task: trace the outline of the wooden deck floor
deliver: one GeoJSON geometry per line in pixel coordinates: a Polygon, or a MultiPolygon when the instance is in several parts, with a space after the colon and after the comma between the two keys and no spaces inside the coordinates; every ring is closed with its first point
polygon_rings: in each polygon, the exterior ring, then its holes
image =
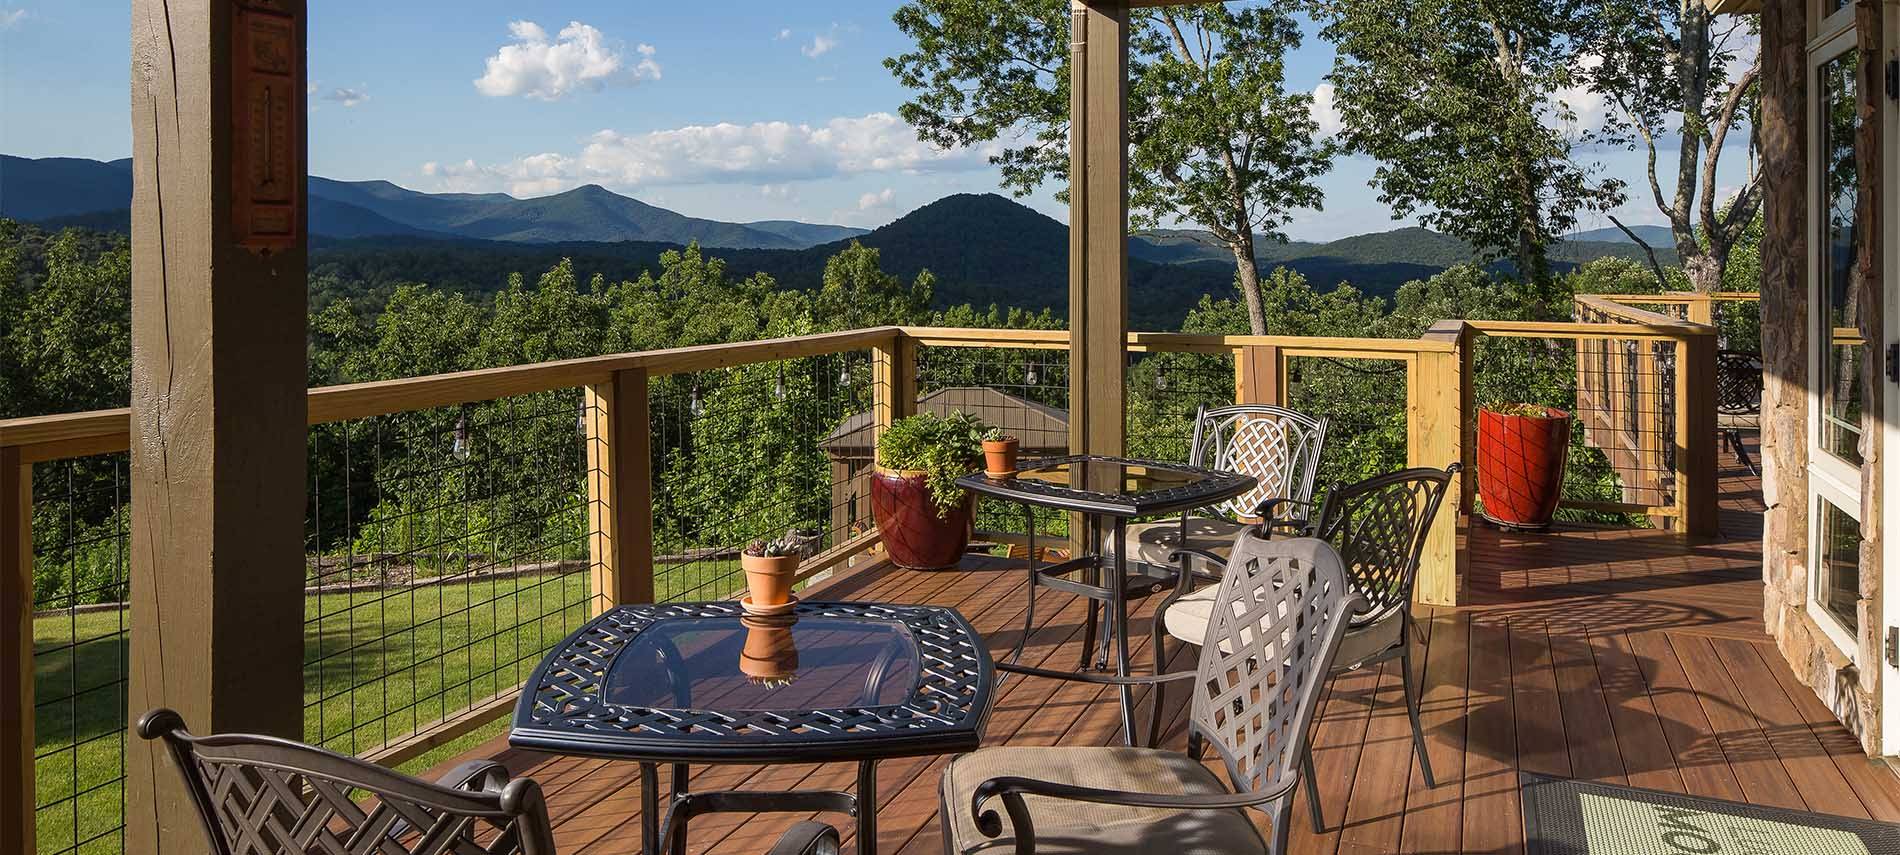
{"type": "MultiPolygon", "coordinates": [[[[1734,472],[1725,482],[1723,539],[1696,546],[1659,532],[1574,529],[1539,535],[1505,534],[1479,525],[1468,529],[1470,607],[1421,610],[1425,725],[1438,787],[1426,788],[1412,754],[1396,663],[1336,678],[1323,701],[1314,751],[1327,827],[1317,834],[1309,827],[1303,796],[1294,811],[1293,851],[1302,853],[1521,852],[1517,772],[1532,771],[1852,816],[1900,821],[1900,781],[1884,764],[1868,760],[1810,691],[1796,683],[1761,629],[1759,484],[1734,472]]],[[[638,850],[638,784],[634,766],[513,751],[498,740],[469,756],[493,756],[543,783],[563,853],[630,853],[638,850]]],[[[877,567],[834,581],[821,591],[828,598],[927,602],[957,606],[1001,653],[1016,642],[1025,601],[1020,573],[1001,561],[973,559],[963,572],[919,573],[877,567]]],[[[990,744],[1110,744],[1118,738],[1117,714],[1109,694],[1087,686],[1016,678],[1000,689],[986,732],[990,744]]],[[[886,762],[879,770],[879,852],[939,853],[936,791],[943,757],[886,762]]],[[[804,766],[694,768],[692,789],[850,788],[852,767],[804,766]]],[[[688,847],[693,853],[760,853],[797,817],[713,815],[695,820],[688,847]]],[[[1081,607],[1067,596],[1044,591],[1037,614],[1056,614],[1033,633],[1025,660],[1069,664],[1078,656],[1081,607]]],[[[1166,745],[1183,744],[1180,707],[1169,713],[1166,745]]],[[[848,834],[849,819],[826,817],[848,834]]]]}

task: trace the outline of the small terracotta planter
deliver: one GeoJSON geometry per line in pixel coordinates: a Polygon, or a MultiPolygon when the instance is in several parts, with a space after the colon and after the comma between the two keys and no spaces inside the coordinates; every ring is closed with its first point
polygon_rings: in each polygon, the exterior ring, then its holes
{"type": "Polygon", "coordinates": [[[985,457],[985,474],[992,479],[1003,479],[1014,478],[1017,473],[1017,463],[1019,451],[1019,439],[1012,436],[997,440],[983,440],[982,444],[985,457]]]}
{"type": "Polygon", "coordinates": [[[1484,518],[1507,528],[1535,530],[1549,527],[1561,498],[1571,432],[1571,413],[1546,406],[1541,415],[1518,415],[1479,409],[1477,477],[1484,518]]]}
{"type": "Polygon", "coordinates": [[[871,496],[874,518],[891,561],[899,567],[918,570],[936,570],[956,567],[970,542],[975,506],[975,494],[966,494],[961,504],[941,516],[931,496],[925,473],[920,470],[893,470],[878,465],[871,479],[871,496]]]}
{"type": "Polygon", "coordinates": [[[764,607],[783,605],[788,602],[800,559],[800,555],[774,556],[754,556],[741,553],[741,563],[747,579],[750,597],[753,605],[764,607]]]}
{"type": "Polygon", "coordinates": [[[799,660],[792,629],[795,618],[746,616],[740,619],[747,631],[740,662],[741,671],[754,682],[783,684],[789,682],[795,676],[799,660]]]}

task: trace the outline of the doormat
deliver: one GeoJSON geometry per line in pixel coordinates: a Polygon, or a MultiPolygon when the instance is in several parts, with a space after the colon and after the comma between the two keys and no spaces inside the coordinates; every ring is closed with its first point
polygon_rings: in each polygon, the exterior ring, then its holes
{"type": "Polygon", "coordinates": [[[1900,855],[1900,825],[1683,795],[1639,788],[1554,778],[1525,773],[1521,777],[1521,801],[1528,855],[1761,855],[1900,855]]]}

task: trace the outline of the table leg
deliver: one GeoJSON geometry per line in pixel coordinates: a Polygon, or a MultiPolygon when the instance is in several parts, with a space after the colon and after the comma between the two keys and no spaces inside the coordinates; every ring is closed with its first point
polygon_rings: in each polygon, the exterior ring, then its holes
{"type": "MultiPolygon", "coordinates": [[[[1034,607],[1038,577],[1037,573],[1036,522],[1034,506],[1024,503],[1024,507],[1027,527],[1028,554],[1027,558],[1028,570],[1026,589],[1028,599],[1025,610],[1023,629],[1012,651],[1008,661],[1012,664],[1018,663],[1026,648],[1027,640],[1034,629],[1034,607]]],[[[998,674],[996,684],[1000,686],[1004,675],[998,674]]]]}
{"type": "MultiPolygon", "coordinates": [[[[688,830],[690,816],[688,811],[674,811],[672,817],[675,823],[670,837],[671,855],[685,855],[688,830]]],[[[671,784],[675,799],[686,794],[689,775],[688,765],[684,763],[672,763],[671,784]]]]}
{"type": "MultiPolygon", "coordinates": [[[[1127,564],[1125,550],[1117,549],[1110,578],[1111,600],[1105,606],[1110,609],[1111,630],[1116,648],[1115,666],[1117,676],[1129,676],[1130,654],[1128,636],[1128,613],[1126,595],[1126,582],[1127,564]]],[[[1134,716],[1133,687],[1125,684],[1119,687],[1124,743],[1130,746],[1136,745],[1134,716]]],[[[1125,534],[1126,521],[1118,516],[1114,523],[1114,533],[1119,543],[1125,534]]]]}
{"type": "MultiPolygon", "coordinates": [[[[1095,656],[1098,624],[1097,613],[1099,603],[1091,597],[1087,602],[1081,658],[1077,671],[1088,671],[1095,656]]],[[[1095,555],[1100,556],[1096,519],[1092,516],[1084,516],[1084,537],[1082,541],[1095,555]]],[[[1086,584],[1099,587],[1101,583],[1101,571],[1098,565],[1084,570],[1084,579],[1086,584]]]]}
{"type": "Polygon", "coordinates": [[[657,768],[656,764],[643,762],[639,764],[641,795],[641,815],[640,822],[642,842],[642,854],[647,855],[658,855],[657,851],[660,819],[657,768]]]}
{"type": "Polygon", "coordinates": [[[856,831],[859,855],[876,855],[878,845],[876,815],[878,803],[875,773],[876,762],[867,760],[859,763],[857,787],[856,814],[856,831]]]}

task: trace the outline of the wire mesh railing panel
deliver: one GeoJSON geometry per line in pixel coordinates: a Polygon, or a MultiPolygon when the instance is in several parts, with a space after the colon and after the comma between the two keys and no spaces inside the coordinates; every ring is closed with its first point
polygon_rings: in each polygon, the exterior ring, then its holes
{"type": "Polygon", "coordinates": [[[878,435],[874,407],[877,398],[871,353],[858,350],[653,378],[650,394],[656,599],[662,602],[726,599],[741,594],[746,584],[738,556],[748,542],[797,532],[812,552],[835,546],[872,527],[869,492],[872,457],[878,435]]]}
{"type": "MultiPolygon", "coordinates": [[[[941,413],[962,410],[1017,437],[1023,460],[1069,454],[1069,351],[1058,349],[928,346],[919,348],[917,370],[918,410],[941,413]]],[[[999,501],[978,501],[976,528],[982,531],[1026,534],[1029,526],[1022,507],[999,501]]],[[[1038,534],[1067,537],[1067,516],[1051,511],[1038,511],[1036,517],[1038,534]]]]}
{"type": "MultiPolygon", "coordinates": [[[[1667,340],[1602,338],[1479,338],[1473,358],[1475,401],[1479,408],[1499,409],[1521,404],[1559,409],[1574,416],[1561,496],[1571,507],[1559,509],[1557,520],[1646,525],[1647,517],[1609,509],[1610,505],[1665,507],[1675,502],[1675,343],[1667,340]]],[[[1481,505],[1484,477],[1479,473],[1481,505]]]]}
{"type": "Polygon", "coordinates": [[[34,466],[32,615],[34,684],[35,832],[39,855],[71,853],[119,853],[123,848],[129,614],[125,607],[129,585],[127,510],[129,501],[128,455],[122,453],[39,463],[34,466]]]}
{"type": "Polygon", "coordinates": [[[1191,455],[1194,425],[1199,410],[1235,403],[1235,359],[1231,354],[1167,353],[1130,353],[1126,377],[1126,444],[1130,457],[1187,463],[1191,455]]]}
{"type": "Polygon", "coordinates": [[[1712,303],[1712,313],[1717,332],[1717,346],[1720,350],[1753,354],[1761,354],[1761,302],[1757,299],[1718,299],[1712,303]]]}
{"type": "Polygon", "coordinates": [[[565,390],[316,426],[310,430],[305,576],[305,740],[349,755],[375,751],[461,713],[500,701],[524,680],[546,650],[587,618],[589,611],[585,442],[586,412],[580,390],[565,390]]]}
{"type": "Polygon", "coordinates": [[[1351,483],[1405,467],[1408,459],[1406,362],[1392,359],[1349,359],[1313,356],[1288,357],[1285,393],[1288,407],[1308,415],[1330,419],[1317,484],[1320,491],[1336,483],[1351,483]]]}

